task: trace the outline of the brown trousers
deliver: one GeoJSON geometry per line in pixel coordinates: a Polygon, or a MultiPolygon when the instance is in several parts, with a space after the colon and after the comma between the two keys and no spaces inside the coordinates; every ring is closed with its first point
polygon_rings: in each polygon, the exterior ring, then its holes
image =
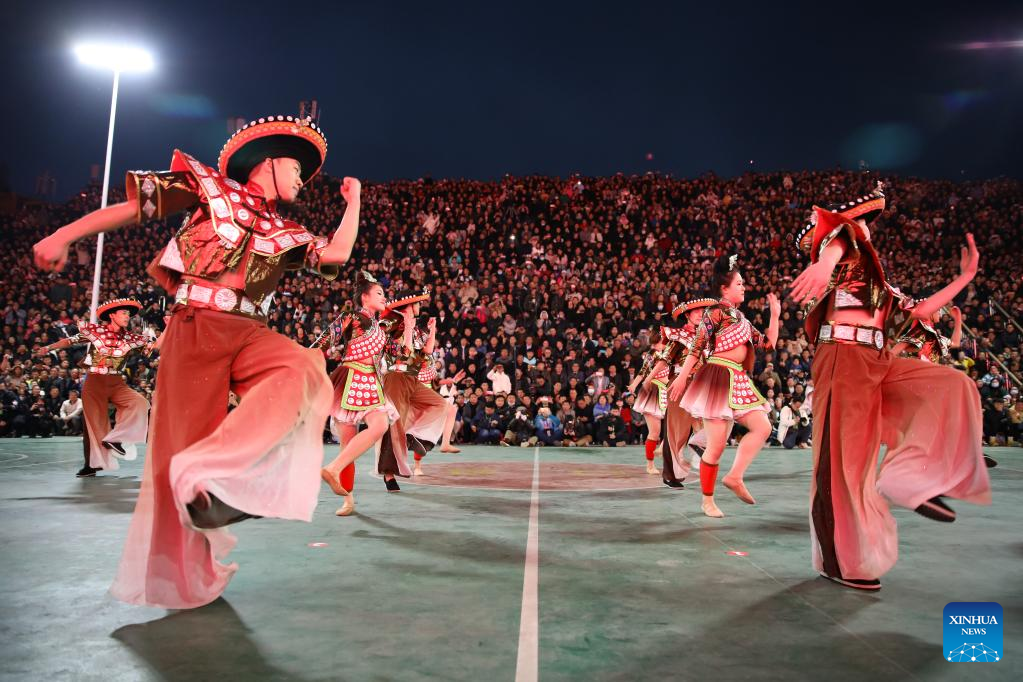
{"type": "Polygon", "coordinates": [[[102,445],[103,441],[123,443],[126,447],[146,441],[150,403],[141,395],[130,388],[120,374],[99,374],[89,373],[84,383],[82,395],[84,421],[86,425],[83,435],[89,442],[86,466],[110,471],[119,469],[117,458],[111,450],[102,445]],[[109,403],[116,407],[116,425],[112,430],[109,416],[109,403]]]}
{"type": "Polygon", "coordinates": [[[888,502],[911,509],[938,495],[980,503],[990,502],[990,486],[981,451],[981,410],[979,396],[973,382],[961,372],[915,359],[899,358],[866,346],[846,344],[820,344],[811,367],[814,384],[813,405],[814,476],[811,485],[811,522],[812,560],[815,570],[839,578],[876,580],[896,564],[898,552],[897,526],[888,502]],[[879,471],[878,461],[882,439],[889,447],[879,471]]]}
{"type": "Polygon", "coordinates": [[[377,473],[408,477],[412,473],[408,465],[406,435],[411,433],[421,440],[436,444],[442,438],[445,418],[450,406],[439,394],[418,380],[416,376],[403,372],[386,373],[383,382],[385,396],[398,412],[399,420],[392,423],[388,434],[381,439],[377,465],[377,473]]]}
{"type": "Polygon", "coordinates": [[[321,485],[319,472],[324,456],[322,433],[333,395],[321,353],[303,347],[252,319],[220,312],[186,307],[175,310],[165,335],[154,404],[150,443],[141,488],[112,595],[123,601],[167,608],[191,608],[211,602],[222,593],[238,565],[223,563],[236,539],[224,528],[202,532],[191,527],[186,507],[200,492],[209,492],[234,508],[259,516],[310,521],[321,485]],[[241,398],[240,405],[228,414],[228,397],[231,390],[241,398]]]}

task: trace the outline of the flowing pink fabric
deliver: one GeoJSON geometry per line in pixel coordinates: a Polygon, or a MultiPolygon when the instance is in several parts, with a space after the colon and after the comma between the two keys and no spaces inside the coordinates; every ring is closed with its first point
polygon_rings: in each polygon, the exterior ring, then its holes
{"type": "Polygon", "coordinates": [[[150,445],[141,488],[112,595],[126,602],[168,608],[192,608],[211,602],[223,592],[238,565],[223,563],[237,541],[227,529],[200,531],[192,528],[185,505],[206,490],[235,508],[253,515],[309,521],[317,502],[323,457],[322,430],[330,407],[331,388],[320,352],[301,347],[254,320],[215,311],[186,308],[176,311],[166,332],[154,405],[150,445]],[[228,391],[234,391],[241,399],[239,406],[228,414],[228,391]]]}
{"type": "Polygon", "coordinates": [[[719,364],[706,363],[696,374],[680,401],[680,406],[696,419],[734,420],[741,419],[752,411],[769,412],[769,407],[765,404],[743,409],[735,409],[730,406],[729,401],[731,386],[731,375],[729,369],[719,364]]]}
{"type": "Polygon", "coordinates": [[[811,520],[812,562],[815,570],[836,577],[871,580],[879,578],[894,566],[898,557],[897,526],[889,508],[889,501],[912,509],[933,496],[944,495],[983,504],[990,502],[990,485],[981,450],[979,397],[968,378],[952,369],[895,356],[860,345],[823,344],[817,349],[812,368],[814,384],[814,475],[811,487],[811,520]],[[878,458],[883,434],[891,446],[878,473],[878,458]]]}

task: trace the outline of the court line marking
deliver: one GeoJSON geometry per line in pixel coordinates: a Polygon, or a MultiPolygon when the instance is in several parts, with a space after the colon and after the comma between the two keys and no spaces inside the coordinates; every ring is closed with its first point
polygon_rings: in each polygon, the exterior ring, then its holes
{"type": "MultiPolygon", "coordinates": [[[[830,614],[812,603],[746,555],[743,559],[789,593],[834,624],[853,638],[860,642],[863,646],[891,664],[911,678],[919,679],[918,675],[907,669],[872,645],[860,635],[851,630],[830,614]]],[[[717,536],[718,531],[710,527],[709,535],[729,551],[736,551],[734,546],[717,536]]],[[[681,512],[683,518],[696,528],[705,528],[696,523],[687,513],[681,512]]]]}
{"type": "Polygon", "coordinates": [[[4,466],[0,466],[0,470],[3,470],[17,468],[22,468],[55,464],[59,464],[73,462],[77,462],[82,460],[81,456],[72,459],[51,461],[49,462],[40,462],[31,464],[4,466]]]}
{"type": "Polygon", "coordinates": [[[536,682],[538,678],[538,637],[539,631],[538,606],[539,500],[539,446],[534,449],[533,476],[523,582],[523,588],[515,682],[536,682]]]}

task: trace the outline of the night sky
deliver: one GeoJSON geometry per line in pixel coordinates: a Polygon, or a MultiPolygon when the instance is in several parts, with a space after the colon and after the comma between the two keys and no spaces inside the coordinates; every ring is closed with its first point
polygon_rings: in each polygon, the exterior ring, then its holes
{"type": "Polygon", "coordinates": [[[371,180],[432,176],[490,179],[511,174],[594,175],[656,171],[691,177],[710,170],[726,176],[755,171],[859,166],[922,176],[972,179],[1000,175],[1023,176],[1023,46],[967,49],[969,42],[1023,41],[1023,3],[749,3],[474,3],[146,2],[17,2],[9,7],[0,49],[5,67],[4,150],[0,170],[1,187],[30,195],[44,170],[57,177],[59,197],[78,190],[104,156],[112,76],[78,65],[69,49],[76,40],[115,35],[152,48],[158,65],[154,74],[122,76],[111,178],[118,184],[127,168],[165,168],[175,146],[213,164],[227,134],[227,118],[296,113],[300,99],[318,99],[330,148],[326,171],[371,180]]]}

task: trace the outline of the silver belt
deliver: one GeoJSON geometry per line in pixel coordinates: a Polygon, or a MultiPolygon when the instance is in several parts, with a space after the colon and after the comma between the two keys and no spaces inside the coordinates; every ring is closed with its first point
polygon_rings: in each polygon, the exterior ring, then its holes
{"type": "Polygon", "coordinates": [[[869,346],[881,351],[884,346],[884,333],[879,328],[843,324],[829,323],[821,325],[818,337],[818,342],[823,343],[849,342],[869,346]]]}
{"type": "Polygon", "coordinates": [[[242,292],[230,287],[221,286],[213,284],[208,285],[186,282],[179,285],[175,297],[175,303],[238,314],[260,319],[264,319],[271,304],[272,296],[267,296],[259,307],[242,292]]]}

